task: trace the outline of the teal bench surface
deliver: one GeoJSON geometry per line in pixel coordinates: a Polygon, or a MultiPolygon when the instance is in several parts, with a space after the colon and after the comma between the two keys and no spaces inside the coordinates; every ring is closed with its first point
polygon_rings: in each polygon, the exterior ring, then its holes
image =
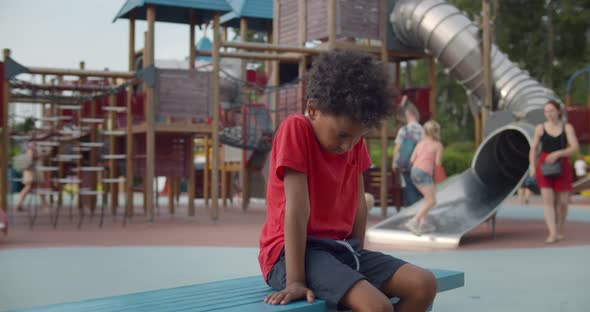
{"type": "MultiPolygon", "coordinates": [[[[327,304],[322,300],[317,300],[311,304],[304,301],[298,301],[285,305],[270,305],[263,302],[264,297],[274,291],[266,285],[261,276],[248,277],[186,286],[136,293],[68,303],[57,304],[25,310],[21,311],[57,311],[61,312],[74,311],[94,312],[105,311],[157,311],[161,312],[172,311],[213,311],[272,312],[276,311],[317,312],[327,311],[327,304]]],[[[464,286],[464,272],[434,269],[430,270],[435,274],[438,284],[437,292],[446,291],[464,286]]]]}

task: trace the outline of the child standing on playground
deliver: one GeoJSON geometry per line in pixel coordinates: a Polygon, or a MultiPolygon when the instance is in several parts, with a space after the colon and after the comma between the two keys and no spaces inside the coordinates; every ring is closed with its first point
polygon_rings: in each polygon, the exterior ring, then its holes
{"type": "MultiPolygon", "coordinates": [[[[42,152],[38,152],[35,142],[30,142],[27,146],[26,155],[29,160],[29,165],[23,171],[23,177],[22,182],[24,186],[20,192],[16,206],[18,211],[23,211],[23,204],[25,199],[27,195],[31,193],[35,184],[39,184],[43,182],[44,178],[43,174],[40,172],[35,170],[35,167],[43,164],[42,158],[46,155],[42,152]]],[[[39,195],[40,200],[42,204],[44,214],[50,212],[49,206],[44,196],[39,195]]]]}
{"type": "Polygon", "coordinates": [[[440,126],[435,120],[430,120],[424,124],[424,135],[414,150],[411,159],[412,166],[411,173],[411,178],[413,182],[424,197],[422,206],[416,215],[408,221],[405,225],[412,233],[419,236],[424,233],[435,231],[435,226],[426,220],[429,210],[435,206],[436,202],[435,195],[434,172],[435,168],[441,165],[442,161],[443,146],[440,140],[440,126]]]}
{"type": "Polygon", "coordinates": [[[355,311],[394,311],[388,297],[396,296],[401,299],[395,306],[395,311],[425,311],[433,301],[437,286],[433,274],[428,271],[391,256],[364,249],[367,214],[362,173],[372,165],[362,136],[379,127],[382,120],[392,113],[392,94],[385,69],[369,55],[362,52],[338,49],[320,55],[308,73],[306,84],[306,115],[294,114],[285,119],[276,132],[272,148],[267,193],[267,217],[261,233],[259,260],[265,281],[277,292],[266,297],[265,302],[272,304],[285,304],[302,298],[311,303],[316,297],[327,301],[330,306],[346,307],[355,311]]]}

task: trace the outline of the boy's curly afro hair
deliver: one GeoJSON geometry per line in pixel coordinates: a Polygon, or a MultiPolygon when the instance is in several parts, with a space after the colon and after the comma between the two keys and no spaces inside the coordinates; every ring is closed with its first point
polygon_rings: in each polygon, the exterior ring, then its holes
{"type": "Polygon", "coordinates": [[[346,116],[369,127],[379,127],[382,119],[393,113],[393,101],[394,91],[390,84],[384,65],[379,63],[369,54],[360,51],[344,49],[336,49],[320,55],[307,74],[306,89],[306,98],[317,100],[316,109],[323,113],[339,116],[346,116]]]}

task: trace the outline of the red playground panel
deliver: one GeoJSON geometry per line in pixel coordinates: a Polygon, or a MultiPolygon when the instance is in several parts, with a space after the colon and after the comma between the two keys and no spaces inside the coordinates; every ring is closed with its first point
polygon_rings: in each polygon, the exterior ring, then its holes
{"type": "Polygon", "coordinates": [[[248,82],[256,84],[262,87],[266,86],[268,82],[268,78],[264,73],[256,71],[257,70],[247,70],[246,77],[248,82]]]}
{"type": "Polygon", "coordinates": [[[433,114],[430,111],[430,93],[431,87],[416,87],[414,88],[409,88],[402,90],[401,94],[407,96],[408,100],[414,104],[420,113],[420,123],[423,124],[431,118],[433,114]]]}
{"type": "Polygon", "coordinates": [[[567,108],[567,115],[568,121],[574,128],[578,139],[580,144],[590,144],[590,107],[580,106],[571,106],[567,108]]]}

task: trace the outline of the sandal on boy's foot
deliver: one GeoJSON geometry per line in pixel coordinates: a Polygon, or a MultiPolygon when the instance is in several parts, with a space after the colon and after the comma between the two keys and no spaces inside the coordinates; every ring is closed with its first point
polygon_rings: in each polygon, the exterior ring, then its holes
{"type": "Polygon", "coordinates": [[[430,233],[435,231],[436,229],[436,228],[433,224],[424,222],[426,223],[424,223],[420,224],[420,232],[423,233],[430,233]]]}
{"type": "Polygon", "coordinates": [[[421,233],[419,225],[417,221],[413,219],[410,220],[404,224],[405,228],[407,229],[415,235],[420,237],[421,233]]]}

